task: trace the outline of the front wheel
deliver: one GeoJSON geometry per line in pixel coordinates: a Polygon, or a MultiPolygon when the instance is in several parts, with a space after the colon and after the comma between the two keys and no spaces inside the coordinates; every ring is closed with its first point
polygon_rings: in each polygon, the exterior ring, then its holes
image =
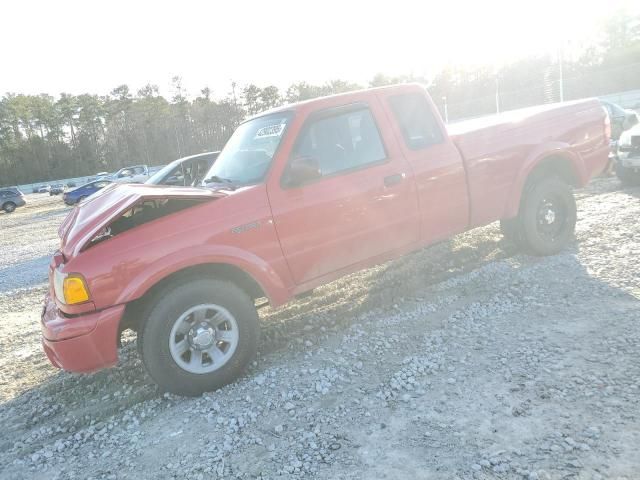
{"type": "Polygon", "coordinates": [[[16,208],[16,204],[12,202],[6,202],[3,206],[3,210],[7,213],[12,213],[16,208]]]}
{"type": "Polygon", "coordinates": [[[558,178],[553,177],[541,179],[531,186],[526,192],[521,205],[519,216],[520,235],[528,250],[537,255],[550,255],[560,252],[569,244],[574,234],[576,222],[576,202],[569,185],[558,178]]]}
{"type": "Polygon", "coordinates": [[[194,279],[168,290],[157,296],[157,302],[150,308],[141,332],[140,350],[146,369],[158,385],[164,390],[181,395],[193,396],[222,387],[236,379],[243,371],[256,354],[259,336],[258,318],[254,303],[244,291],[232,283],[213,279],[194,279]]]}

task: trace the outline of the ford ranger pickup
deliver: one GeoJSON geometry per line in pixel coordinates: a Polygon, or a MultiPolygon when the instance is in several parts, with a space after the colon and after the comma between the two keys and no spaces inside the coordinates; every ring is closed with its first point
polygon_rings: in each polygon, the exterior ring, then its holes
{"type": "Polygon", "coordinates": [[[147,371],[162,389],[184,395],[197,395],[234,381],[253,358],[259,343],[259,319],[256,307],[264,298],[273,308],[349,273],[393,259],[475,227],[499,221],[504,235],[530,254],[549,255],[559,252],[573,239],[577,208],[571,188],[581,187],[607,166],[610,131],[608,116],[596,99],[540,106],[445,126],[426,90],[419,85],[405,84],[326,97],[275,109],[245,121],[236,129],[199,187],[170,187],[150,185],[110,185],[73,209],[59,229],[61,243],[50,264],[50,286],[42,316],[43,346],[53,365],[74,372],[89,372],[117,364],[120,334],[127,328],[137,332],[137,346],[147,371]]]}

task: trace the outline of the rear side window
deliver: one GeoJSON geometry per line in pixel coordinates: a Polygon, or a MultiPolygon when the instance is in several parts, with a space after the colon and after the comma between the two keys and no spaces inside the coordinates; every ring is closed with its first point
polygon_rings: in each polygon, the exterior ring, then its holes
{"type": "Polygon", "coordinates": [[[393,96],[389,98],[392,110],[401,129],[406,146],[414,151],[420,149],[443,142],[443,136],[435,116],[423,95],[416,93],[393,96]]]}
{"type": "Polygon", "coordinates": [[[292,156],[293,158],[305,156],[314,158],[318,163],[324,177],[340,172],[357,168],[382,161],[386,158],[385,150],[372,114],[368,108],[360,108],[348,112],[325,117],[309,122],[306,126],[298,139],[292,156]]]}

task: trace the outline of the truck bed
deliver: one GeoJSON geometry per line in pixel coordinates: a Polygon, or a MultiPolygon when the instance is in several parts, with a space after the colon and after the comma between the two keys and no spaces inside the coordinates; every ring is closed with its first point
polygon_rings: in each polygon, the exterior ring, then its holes
{"type": "Polygon", "coordinates": [[[592,157],[601,159],[601,155],[593,155],[594,151],[608,147],[604,134],[605,112],[596,99],[552,104],[521,109],[485,117],[454,123],[447,126],[449,134],[463,157],[467,171],[471,211],[471,226],[483,225],[495,218],[503,218],[508,215],[505,208],[513,188],[517,186],[518,176],[523,174],[522,164],[535,163],[540,154],[549,155],[549,151],[555,151],[560,155],[574,156],[583,167],[577,174],[576,186],[584,184],[604,166],[594,165],[592,157]]]}

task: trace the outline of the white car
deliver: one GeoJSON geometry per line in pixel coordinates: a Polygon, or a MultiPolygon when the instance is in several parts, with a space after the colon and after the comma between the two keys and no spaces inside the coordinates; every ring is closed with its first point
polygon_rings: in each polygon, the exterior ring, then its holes
{"type": "Polygon", "coordinates": [[[109,180],[113,182],[120,183],[144,183],[149,177],[149,171],[147,165],[138,165],[136,166],[124,167],[119,170],[113,174],[109,176],[109,180]]]}

